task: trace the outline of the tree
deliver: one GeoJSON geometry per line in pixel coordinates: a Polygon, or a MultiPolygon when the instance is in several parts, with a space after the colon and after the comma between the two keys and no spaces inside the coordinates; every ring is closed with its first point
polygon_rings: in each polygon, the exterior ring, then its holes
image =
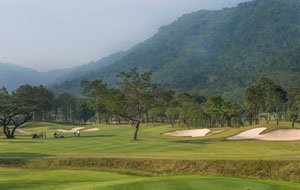
{"type": "Polygon", "coordinates": [[[231,108],[232,115],[235,120],[236,127],[239,128],[241,123],[242,123],[242,118],[244,114],[245,110],[244,110],[243,106],[240,106],[242,105],[236,102],[234,103],[232,103],[231,108]]]}
{"type": "Polygon", "coordinates": [[[69,121],[71,124],[74,119],[73,117],[72,119],[72,115],[74,115],[76,108],[76,97],[75,97],[72,95],[67,93],[63,93],[58,96],[58,99],[61,109],[64,119],[65,122],[69,121]]]}
{"type": "Polygon", "coordinates": [[[292,108],[295,103],[296,103],[295,101],[295,97],[300,93],[300,89],[296,88],[292,88],[288,90],[287,95],[288,100],[287,105],[288,103],[288,109],[292,108]]]}
{"type": "Polygon", "coordinates": [[[153,119],[155,118],[155,122],[157,122],[157,119],[160,118],[160,121],[163,123],[166,116],[165,111],[166,113],[166,107],[157,107],[150,109],[148,112],[148,116],[153,119]]]}
{"type": "Polygon", "coordinates": [[[225,102],[223,106],[222,105],[223,115],[226,121],[226,125],[229,127],[231,127],[231,121],[234,116],[235,116],[234,113],[235,115],[234,111],[235,111],[232,103],[230,102],[225,102]]]}
{"type": "Polygon", "coordinates": [[[273,102],[273,98],[275,86],[274,82],[270,79],[265,77],[262,77],[259,82],[259,86],[262,90],[263,95],[262,96],[263,102],[265,107],[266,115],[266,120],[268,124],[269,122],[269,114],[270,108],[273,102]]]}
{"type": "Polygon", "coordinates": [[[36,117],[39,113],[43,120],[45,120],[47,116],[49,120],[50,119],[50,113],[51,111],[54,107],[54,97],[55,97],[54,93],[50,90],[41,85],[39,86],[32,87],[28,85],[23,85],[19,90],[20,91],[22,87],[26,92],[26,88],[28,88],[27,90],[31,88],[33,89],[31,89],[34,93],[33,95],[32,93],[32,98],[34,98],[36,102],[38,102],[39,103],[35,105],[38,105],[39,109],[33,113],[33,116],[36,117]],[[48,116],[46,115],[49,114],[48,116]]]}
{"type": "Polygon", "coordinates": [[[246,89],[244,99],[245,97],[245,101],[248,108],[249,120],[249,125],[252,125],[253,119],[255,119],[255,124],[258,124],[259,122],[258,114],[262,104],[263,100],[263,92],[259,85],[257,84],[253,84],[246,89]]]}
{"type": "Polygon", "coordinates": [[[32,118],[34,112],[41,111],[44,107],[44,99],[40,96],[39,92],[42,87],[34,87],[27,85],[23,85],[11,94],[10,95],[4,87],[0,92],[0,123],[3,127],[3,131],[7,138],[14,138],[15,131],[18,127],[27,122],[32,118]]]}
{"type": "Polygon", "coordinates": [[[288,112],[288,116],[290,120],[292,123],[292,127],[296,126],[294,125],[295,121],[299,118],[299,110],[298,106],[294,105],[295,106],[292,106],[288,112]]]}
{"type": "Polygon", "coordinates": [[[213,96],[209,98],[207,102],[208,107],[208,111],[212,117],[215,121],[216,128],[217,127],[220,122],[222,127],[223,125],[222,119],[223,113],[222,106],[224,105],[224,101],[221,96],[213,96]]]}
{"type": "Polygon", "coordinates": [[[138,73],[136,68],[131,70],[128,72],[122,72],[116,76],[120,79],[120,82],[118,83],[119,89],[111,88],[110,90],[105,83],[104,85],[101,80],[96,80],[92,82],[84,81],[82,83],[84,90],[83,94],[96,100],[105,106],[106,110],[112,113],[125,119],[134,124],[135,130],[133,139],[137,141],[137,137],[140,125],[142,119],[144,114],[149,110],[156,107],[162,106],[172,98],[172,93],[163,89],[161,85],[151,83],[151,72],[146,72],[141,75],[138,73]]]}
{"type": "Polygon", "coordinates": [[[282,87],[278,85],[274,85],[272,92],[273,90],[273,101],[275,105],[276,109],[276,121],[278,127],[279,124],[279,107],[284,103],[288,101],[287,97],[287,93],[282,87]]]}
{"type": "Polygon", "coordinates": [[[85,124],[90,118],[91,118],[95,115],[95,111],[91,105],[91,103],[86,99],[80,99],[79,102],[78,108],[78,112],[79,120],[83,120],[85,124]]]}
{"type": "Polygon", "coordinates": [[[299,119],[299,116],[300,112],[299,114],[300,102],[300,94],[299,94],[295,96],[294,97],[294,102],[293,106],[289,109],[288,114],[288,116],[290,120],[292,123],[292,127],[294,127],[294,125],[295,121],[299,119]]]}
{"type": "Polygon", "coordinates": [[[169,118],[171,120],[172,126],[173,128],[174,126],[176,118],[178,118],[179,114],[178,109],[175,107],[168,107],[165,114],[166,114],[167,118],[169,118]]]}

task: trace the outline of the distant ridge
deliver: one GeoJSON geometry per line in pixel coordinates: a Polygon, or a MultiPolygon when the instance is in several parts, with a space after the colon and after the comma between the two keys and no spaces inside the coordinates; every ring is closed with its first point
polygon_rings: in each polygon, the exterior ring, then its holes
{"type": "Polygon", "coordinates": [[[25,84],[36,85],[47,85],[55,81],[57,77],[61,76],[68,72],[68,70],[67,69],[61,70],[54,70],[47,72],[39,72],[35,70],[28,68],[27,68],[12,64],[0,63],[0,87],[6,86],[5,87],[10,91],[12,91],[16,89],[20,86],[25,84]]]}
{"type": "Polygon", "coordinates": [[[286,84],[284,88],[300,87],[300,80],[294,80],[300,69],[298,60],[281,60],[279,68],[271,63],[275,59],[280,60],[280,55],[287,55],[300,47],[300,0],[255,0],[240,4],[236,7],[213,11],[199,11],[184,15],[170,25],[161,27],[157,33],[151,38],[129,50],[125,56],[104,68],[84,76],[55,85],[56,91],[60,92],[64,91],[79,94],[81,93],[80,80],[85,79],[91,80],[100,79],[112,86],[116,81],[115,75],[119,72],[128,70],[135,67],[141,72],[153,70],[153,81],[169,83],[171,88],[179,92],[187,91],[199,93],[203,95],[221,95],[226,99],[240,98],[246,86],[258,80],[260,76],[265,75],[272,78],[281,84],[286,84]]]}
{"type": "Polygon", "coordinates": [[[88,74],[100,69],[112,63],[126,54],[125,52],[119,52],[103,58],[97,61],[94,61],[84,65],[72,68],[66,69],[60,69],[52,70],[48,72],[40,72],[33,69],[22,67],[17,65],[4,63],[0,63],[0,87],[4,86],[10,91],[16,90],[20,86],[25,84],[36,85],[44,85],[50,87],[56,82],[62,81],[73,80],[81,76],[89,75],[88,74]]]}

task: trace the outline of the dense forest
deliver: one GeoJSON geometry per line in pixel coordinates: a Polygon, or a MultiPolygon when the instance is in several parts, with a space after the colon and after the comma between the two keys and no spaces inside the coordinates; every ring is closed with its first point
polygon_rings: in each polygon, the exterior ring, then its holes
{"type": "Polygon", "coordinates": [[[156,35],[129,50],[124,57],[105,67],[73,80],[62,81],[53,87],[55,92],[67,92],[81,95],[80,80],[92,80],[97,79],[102,80],[110,86],[114,86],[117,82],[116,73],[137,67],[139,72],[153,71],[153,82],[168,83],[177,93],[188,92],[206,96],[219,95],[228,100],[241,99],[246,87],[257,81],[262,76],[268,77],[280,84],[286,89],[300,86],[300,81],[296,77],[300,70],[298,62],[300,42],[300,0],[257,0],[241,4],[236,7],[213,11],[199,11],[182,16],[172,24],[161,27],[156,35]]]}

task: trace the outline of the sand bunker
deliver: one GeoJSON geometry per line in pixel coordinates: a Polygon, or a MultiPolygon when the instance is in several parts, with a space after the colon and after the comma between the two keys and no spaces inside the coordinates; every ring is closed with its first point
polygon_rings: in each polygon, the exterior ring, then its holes
{"type": "Polygon", "coordinates": [[[30,134],[31,136],[32,133],[24,131],[20,129],[16,129],[16,131],[21,133],[29,135],[30,134]]]}
{"type": "Polygon", "coordinates": [[[265,128],[254,128],[256,129],[251,129],[243,132],[235,136],[227,138],[227,139],[232,140],[236,140],[251,139],[256,139],[259,135],[259,134],[265,130],[267,129],[265,128]]]}
{"type": "Polygon", "coordinates": [[[281,129],[275,130],[265,134],[260,135],[260,133],[266,129],[267,128],[255,128],[257,129],[252,129],[241,133],[235,136],[227,138],[230,140],[234,140],[251,139],[263,140],[270,141],[283,141],[300,140],[300,130],[298,129],[281,129]]]}
{"type": "Polygon", "coordinates": [[[76,132],[80,130],[86,128],[84,127],[76,127],[69,130],[59,129],[57,129],[57,131],[64,132],[76,132]]]}
{"type": "Polygon", "coordinates": [[[51,129],[49,130],[53,130],[61,132],[75,132],[79,131],[84,132],[89,132],[98,131],[99,129],[98,128],[94,128],[86,129],[84,128],[86,127],[76,127],[69,130],[59,129],[51,129]],[[83,130],[81,129],[85,129],[86,130],[83,130]]]}
{"type": "Polygon", "coordinates": [[[296,140],[300,140],[300,130],[298,129],[278,129],[265,134],[259,136],[257,139],[261,140],[278,141],[283,141],[296,140]]]}
{"type": "Polygon", "coordinates": [[[209,129],[198,129],[196,130],[183,130],[175,131],[164,133],[164,135],[178,136],[187,137],[202,137],[207,135],[210,131],[209,129]]]}
{"type": "Polygon", "coordinates": [[[100,129],[96,128],[92,128],[88,129],[82,130],[82,132],[87,132],[98,131],[100,129]]]}

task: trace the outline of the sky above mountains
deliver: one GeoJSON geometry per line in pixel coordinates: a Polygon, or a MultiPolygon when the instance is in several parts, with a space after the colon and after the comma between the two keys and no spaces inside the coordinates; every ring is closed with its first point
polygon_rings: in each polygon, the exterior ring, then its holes
{"type": "Polygon", "coordinates": [[[36,69],[40,71],[46,71],[52,69],[72,67],[78,65],[84,64],[121,50],[126,50],[138,43],[150,37],[157,31],[160,26],[169,24],[182,15],[194,11],[202,9],[219,9],[225,7],[231,7],[248,0],[135,0],[27,0],[0,0],[0,21],[1,25],[0,36],[0,62],[12,63],[36,69]]]}

